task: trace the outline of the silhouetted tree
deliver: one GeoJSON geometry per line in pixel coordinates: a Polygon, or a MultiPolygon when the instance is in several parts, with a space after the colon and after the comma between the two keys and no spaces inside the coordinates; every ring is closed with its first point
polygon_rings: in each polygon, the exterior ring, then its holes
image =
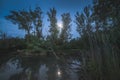
{"type": "Polygon", "coordinates": [[[54,45],[55,42],[55,45],[58,38],[58,34],[59,32],[57,24],[57,20],[56,16],[57,10],[56,12],[55,8],[51,8],[49,12],[47,12],[48,18],[49,23],[50,21],[50,25],[49,28],[50,26],[49,33],[50,31],[50,36],[49,36],[51,41],[52,41],[54,45]]]}
{"type": "Polygon", "coordinates": [[[70,35],[71,27],[70,29],[71,25],[71,18],[69,13],[64,13],[60,16],[62,16],[62,23],[63,29],[62,27],[60,37],[63,42],[63,43],[67,41],[71,38],[71,33],[70,35]]]}
{"type": "Polygon", "coordinates": [[[30,8],[30,11],[31,19],[34,25],[35,31],[36,34],[39,39],[42,38],[42,13],[43,13],[40,7],[36,7],[36,9],[35,10],[31,10],[30,8]]]}
{"type": "Polygon", "coordinates": [[[26,31],[27,32],[27,36],[30,36],[30,31],[32,28],[32,20],[30,18],[30,13],[29,12],[24,10],[19,10],[21,11],[11,11],[10,15],[6,16],[6,20],[7,19],[14,23],[15,25],[16,23],[19,27],[19,29],[22,29],[26,31]]]}
{"type": "MultiPolygon", "coordinates": [[[[103,47],[102,45],[103,51],[101,54],[102,56],[102,65],[105,65],[103,66],[102,67],[103,70],[101,70],[104,76],[103,78],[111,80],[114,79],[118,80],[120,79],[118,75],[120,74],[120,69],[118,64],[120,64],[120,58],[119,60],[120,55],[119,54],[120,50],[120,46],[118,45],[120,45],[119,40],[120,42],[120,26],[119,28],[120,22],[120,4],[119,6],[120,0],[115,0],[117,1],[111,0],[94,0],[94,4],[93,8],[94,6],[93,14],[97,20],[97,22],[101,24],[102,26],[102,31],[103,31],[101,35],[102,37],[101,36],[103,47]],[[110,76],[110,74],[115,74],[114,76],[110,76]],[[114,72],[111,72],[111,68],[112,70],[114,72]],[[109,72],[104,72],[107,70],[109,72]],[[108,77],[109,76],[111,77],[108,77]]],[[[99,36],[100,38],[100,35],[99,36]]]]}
{"type": "Polygon", "coordinates": [[[103,22],[103,21],[107,21],[107,20],[112,18],[113,20],[114,18],[114,23],[119,23],[120,21],[120,15],[119,17],[120,13],[120,4],[119,6],[120,0],[115,0],[117,1],[111,0],[107,1],[109,0],[93,0],[94,2],[94,14],[98,16],[99,18],[98,19],[103,22]]]}
{"type": "Polygon", "coordinates": [[[14,23],[15,25],[16,23],[19,27],[19,29],[22,29],[26,31],[27,33],[26,37],[27,37],[28,40],[30,37],[30,33],[33,28],[35,28],[35,34],[36,34],[38,38],[42,38],[42,12],[40,8],[41,7],[36,7],[36,9],[34,10],[29,9],[28,11],[23,10],[17,11],[11,11],[11,14],[7,16],[6,15],[6,19],[7,19],[14,23]]]}
{"type": "Polygon", "coordinates": [[[76,13],[75,18],[76,18],[75,22],[77,26],[77,31],[81,37],[83,34],[88,34],[89,35],[92,30],[92,28],[91,24],[93,21],[92,22],[91,8],[88,6],[84,8],[84,12],[80,14],[79,12],[76,13]]]}
{"type": "Polygon", "coordinates": [[[92,25],[93,22],[92,17],[91,8],[92,7],[88,6],[86,8],[85,6],[83,13],[80,14],[79,12],[76,13],[75,18],[75,22],[77,26],[77,31],[82,39],[83,39],[84,47],[85,45],[87,49],[87,47],[91,48],[91,52],[93,48],[92,41],[92,30],[93,32],[92,25]]]}
{"type": "Polygon", "coordinates": [[[6,40],[5,39],[7,38],[7,34],[2,32],[1,30],[0,32],[0,39],[6,40]]]}

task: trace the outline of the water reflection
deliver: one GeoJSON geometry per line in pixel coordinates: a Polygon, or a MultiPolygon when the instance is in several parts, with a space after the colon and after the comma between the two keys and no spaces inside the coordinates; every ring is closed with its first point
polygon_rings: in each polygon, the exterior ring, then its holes
{"type": "Polygon", "coordinates": [[[51,58],[47,58],[45,59],[41,58],[37,57],[39,58],[18,58],[20,59],[16,58],[13,58],[9,60],[0,67],[0,80],[78,80],[79,76],[77,72],[79,70],[80,66],[80,61],[76,60],[70,59],[65,62],[62,62],[58,60],[51,58]],[[29,61],[32,59],[32,62],[29,61]]]}
{"type": "Polygon", "coordinates": [[[7,80],[12,76],[21,72],[22,72],[23,68],[21,67],[19,59],[14,59],[16,60],[10,59],[10,61],[9,59],[7,63],[2,65],[0,68],[0,79],[3,80],[7,80]]]}
{"type": "Polygon", "coordinates": [[[44,64],[40,66],[38,76],[38,80],[48,80],[48,74],[47,76],[48,66],[47,68],[46,64],[44,64]]]}
{"type": "Polygon", "coordinates": [[[59,76],[61,76],[61,72],[60,69],[58,69],[57,74],[59,76]]]}

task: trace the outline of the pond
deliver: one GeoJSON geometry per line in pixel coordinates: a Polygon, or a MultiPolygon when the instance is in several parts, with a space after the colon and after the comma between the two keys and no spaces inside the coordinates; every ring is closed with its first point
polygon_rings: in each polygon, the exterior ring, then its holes
{"type": "Polygon", "coordinates": [[[3,63],[2,64],[0,67],[0,80],[79,80],[79,76],[80,74],[78,73],[80,68],[80,60],[71,58],[71,57],[57,59],[54,57],[38,57],[40,56],[34,57],[27,57],[13,56],[13,57],[8,59],[8,60],[3,63]]]}

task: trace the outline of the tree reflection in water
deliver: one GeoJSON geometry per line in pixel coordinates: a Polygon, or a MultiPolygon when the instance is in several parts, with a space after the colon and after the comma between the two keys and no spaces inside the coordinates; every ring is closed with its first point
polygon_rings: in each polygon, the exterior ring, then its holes
{"type": "Polygon", "coordinates": [[[7,80],[12,76],[21,72],[22,72],[23,68],[21,67],[20,60],[18,59],[13,60],[15,59],[9,59],[11,60],[7,60],[9,61],[5,63],[7,64],[3,64],[0,68],[0,80],[7,80]]]}
{"type": "Polygon", "coordinates": [[[47,64],[44,64],[40,66],[38,76],[38,80],[48,80],[48,76],[47,73],[48,69],[46,65],[47,64]]]}
{"type": "Polygon", "coordinates": [[[23,58],[20,59],[14,58],[11,59],[7,61],[9,62],[4,63],[0,68],[0,80],[78,80],[79,74],[78,76],[77,70],[80,66],[80,62],[79,62],[76,60],[69,60],[69,64],[68,62],[64,63],[56,60],[56,59],[51,58],[47,60],[46,61],[47,57],[46,59],[36,58],[33,59],[31,63],[30,59],[31,61],[31,58],[27,58],[23,59],[23,58]],[[21,63],[20,61],[21,59],[21,63]]]}

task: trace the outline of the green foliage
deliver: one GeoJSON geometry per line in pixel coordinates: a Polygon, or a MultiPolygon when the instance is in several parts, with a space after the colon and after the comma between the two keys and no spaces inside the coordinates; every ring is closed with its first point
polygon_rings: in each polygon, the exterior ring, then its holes
{"type": "Polygon", "coordinates": [[[49,33],[50,31],[50,36],[49,37],[52,43],[55,44],[56,44],[56,39],[57,41],[59,31],[58,30],[57,21],[56,16],[57,10],[56,12],[55,8],[52,8],[52,10],[51,8],[49,12],[47,12],[48,17],[48,21],[50,21],[50,25],[49,28],[50,26],[49,33]]]}
{"type": "Polygon", "coordinates": [[[30,12],[32,22],[34,26],[35,30],[34,32],[38,38],[42,38],[42,13],[43,13],[40,7],[36,7],[36,9],[32,11],[30,8],[29,14],[30,12]]]}
{"type": "Polygon", "coordinates": [[[27,31],[28,34],[30,34],[30,31],[32,27],[31,26],[31,21],[29,12],[25,11],[26,10],[23,10],[19,11],[11,11],[11,14],[7,16],[6,15],[6,19],[7,19],[14,23],[14,24],[18,24],[19,28],[19,29],[23,29],[23,30],[27,31]]]}
{"type": "Polygon", "coordinates": [[[70,32],[71,28],[70,30],[71,24],[70,25],[71,21],[70,13],[65,13],[61,15],[62,17],[62,21],[63,27],[61,31],[60,36],[61,41],[63,41],[63,43],[68,42],[66,41],[70,40],[71,36],[70,32]]]}
{"type": "Polygon", "coordinates": [[[88,6],[84,8],[84,12],[80,14],[79,12],[76,13],[75,18],[75,22],[77,26],[76,32],[77,31],[78,32],[80,36],[84,34],[85,36],[85,34],[90,35],[90,34],[92,30],[92,26],[91,25],[93,21],[92,20],[92,15],[90,14],[91,10],[90,6],[88,6]]]}
{"type": "Polygon", "coordinates": [[[22,39],[15,37],[17,38],[9,38],[1,39],[0,42],[0,51],[1,51],[5,52],[4,51],[6,52],[9,51],[7,52],[11,51],[15,51],[23,49],[27,49],[25,48],[27,47],[24,39],[22,39]]]}
{"type": "Polygon", "coordinates": [[[35,31],[33,31],[34,35],[35,35],[39,38],[42,38],[42,12],[40,8],[41,7],[36,7],[36,9],[32,11],[30,8],[29,11],[22,10],[16,11],[11,11],[11,14],[7,16],[6,15],[6,19],[10,20],[11,22],[18,25],[20,30],[21,29],[22,29],[26,31],[27,33],[26,37],[28,42],[30,37],[31,31],[33,29],[35,29],[35,31]]]}
{"type": "Polygon", "coordinates": [[[49,31],[50,35],[45,39],[42,38],[42,12],[40,8],[39,7],[32,11],[31,9],[28,11],[20,10],[22,11],[11,11],[11,14],[6,17],[8,19],[12,21],[13,23],[18,24],[20,29],[22,29],[26,30],[28,34],[25,36],[30,39],[27,43],[23,40],[21,39],[9,39],[7,40],[3,35],[3,41],[1,38],[0,42],[0,46],[1,48],[5,46],[5,49],[13,47],[14,45],[19,47],[20,46],[24,47],[27,50],[32,52],[33,53],[40,53],[46,51],[52,50],[52,52],[59,50],[67,50],[71,51],[73,49],[77,49],[81,51],[82,58],[82,62],[83,66],[80,68],[83,69],[83,73],[79,73],[84,75],[85,80],[120,80],[119,76],[120,74],[120,24],[120,4],[119,6],[120,1],[118,0],[115,1],[111,0],[97,0],[97,2],[94,0],[94,4],[92,8],[89,6],[85,7],[83,12],[81,13],[77,12],[75,16],[75,21],[77,29],[76,30],[79,34],[79,38],[73,39],[72,38],[69,42],[70,34],[71,18],[69,13],[65,13],[60,16],[62,16],[62,20],[63,26],[60,36],[59,35],[59,30],[58,30],[56,14],[57,12],[54,7],[47,12],[48,18],[49,23],[50,21],[50,27],[49,31]],[[30,32],[32,28],[32,27],[36,30],[31,35],[30,32]],[[10,40],[10,42],[9,43],[6,41],[10,40]],[[19,43],[15,40],[17,40],[21,43],[19,43]]]}
{"type": "Polygon", "coordinates": [[[34,36],[30,36],[30,42],[27,43],[27,50],[31,51],[33,53],[40,53],[46,50],[47,50],[45,46],[43,45],[45,45],[45,41],[39,39],[38,37],[34,36]]]}
{"type": "MultiPolygon", "coordinates": [[[[84,23],[83,25],[84,19],[82,15],[81,17],[82,13],[81,15],[77,13],[76,19],[78,27],[79,27],[78,30],[79,33],[82,34],[80,43],[82,40],[83,42],[85,51],[88,51],[83,53],[82,54],[84,55],[85,61],[84,63],[86,67],[82,67],[84,68],[84,70],[83,74],[86,73],[84,77],[85,77],[85,80],[119,80],[120,78],[118,75],[120,75],[120,70],[119,66],[120,62],[120,58],[119,60],[120,54],[119,56],[120,49],[118,40],[120,39],[120,34],[119,36],[120,31],[119,24],[118,26],[119,22],[118,16],[119,18],[120,14],[114,15],[115,14],[120,11],[116,11],[120,6],[118,4],[119,1],[105,0],[98,0],[98,2],[94,5],[93,10],[94,10],[91,17],[92,22],[95,22],[94,26],[95,28],[94,33],[93,31],[86,35],[86,34],[86,32],[89,32],[89,29],[85,29],[88,31],[85,31],[84,30],[81,26],[85,25],[84,23]],[[84,34],[82,31],[80,33],[80,30],[82,30],[85,32],[84,34]],[[102,14],[100,13],[103,12],[102,14]],[[88,45],[85,44],[87,43],[88,45]],[[116,3],[116,7],[115,5],[116,3]],[[87,75],[87,79],[86,77],[87,75]],[[90,47],[87,47],[88,46],[90,47]]],[[[86,14],[87,16],[87,11],[86,14]]],[[[88,21],[87,24],[89,23],[88,21]]]]}

